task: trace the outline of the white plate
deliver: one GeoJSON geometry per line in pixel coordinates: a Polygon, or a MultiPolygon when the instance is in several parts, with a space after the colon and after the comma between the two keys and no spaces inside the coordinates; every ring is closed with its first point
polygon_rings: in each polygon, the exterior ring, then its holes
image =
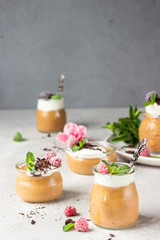
{"type": "MultiPolygon", "coordinates": [[[[112,140],[112,135],[111,135],[105,138],[105,140],[106,142],[111,144],[112,142],[112,146],[113,145],[118,149],[116,150],[117,156],[119,156],[125,160],[130,161],[131,158],[133,154],[127,153],[126,154],[125,150],[129,150],[134,151],[134,148],[130,148],[126,146],[128,145],[123,142],[113,143],[112,140]]],[[[159,157],[159,158],[146,157],[140,156],[138,159],[137,163],[143,164],[146,165],[156,166],[160,166],[160,159],[160,154],[151,154],[151,156],[155,156],[159,157]]]]}

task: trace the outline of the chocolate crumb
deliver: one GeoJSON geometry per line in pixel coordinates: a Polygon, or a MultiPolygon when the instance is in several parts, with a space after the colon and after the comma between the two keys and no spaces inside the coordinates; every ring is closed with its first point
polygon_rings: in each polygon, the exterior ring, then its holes
{"type": "Polygon", "coordinates": [[[126,152],[126,153],[130,154],[134,154],[136,152],[129,150],[124,152],[126,152]]]}
{"type": "Polygon", "coordinates": [[[108,240],[112,240],[112,238],[108,238],[108,240]]]}
{"type": "Polygon", "coordinates": [[[43,151],[50,151],[52,150],[48,148],[44,148],[43,151]]]}
{"type": "Polygon", "coordinates": [[[76,200],[79,201],[79,199],[76,200]]]}
{"type": "Polygon", "coordinates": [[[92,221],[90,219],[86,219],[88,221],[92,221]]]}
{"type": "Polygon", "coordinates": [[[37,157],[37,161],[35,165],[35,170],[38,171],[36,170],[44,171],[46,169],[50,169],[51,167],[49,163],[50,162],[47,162],[43,157],[42,159],[38,158],[37,157]]]}
{"type": "Polygon", "coordinates": [[[52,134],[48,133],[47,137],[51,137],[51,135],[52,134]]]}
{"type": "Polygon", "coordinates": [[[66,225],[70,223],[74,223],[76,222],[72,219],[70,218],[65,221],[65,225],[66,225]]]}
{"type": "Polygon", "coordinates": [[[115,237],[115,235],[111,233],[110,234],[109,233],[110,237],[115,237]]]}
{"type": "Polygon", "coordinates": [[[19,213],[19,215],[26,215],[23,213],[19,213]]]}
{"type": "Polygon", "coordinates": [[[33,225],[36,223],[33,219],[31,222],[32,226],[33,225]]]}

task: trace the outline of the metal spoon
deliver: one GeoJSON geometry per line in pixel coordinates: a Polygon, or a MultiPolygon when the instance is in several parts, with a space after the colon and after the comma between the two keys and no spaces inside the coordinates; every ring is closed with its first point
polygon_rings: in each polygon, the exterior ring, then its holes
{"type": "Polygon", "coordinates": [[[146,137],[140,142],[139,143],[136,150],[135,151],[130,161],[130,167],[132,167],[136,161],[137,161],[139,157],[141,152],[144,151],[145,147],[146,149],[147,139],[147,138],[146,137]]]}

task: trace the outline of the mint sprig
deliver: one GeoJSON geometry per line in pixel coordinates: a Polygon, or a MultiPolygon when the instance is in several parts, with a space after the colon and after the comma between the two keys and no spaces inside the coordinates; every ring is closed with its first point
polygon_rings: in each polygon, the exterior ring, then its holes
{"type": "Polygon", "coordinates": [[[73,145],[71,148],[72,151],[75,152],[83,148],[86,142],[87,138],[85,137],[83,138],[82,138],[79,144],[79,146],[77,145],[73,145]]]}
{"type": "Polygon", "coordinates": [[[14,137],[13,140],[14,141],[15,141],[19,142],[24,141],[24,140],[20,132],[17,132],[14,137]]]}
{"type": "Polygon", "coordinates": [[[63,231],[65,232],[69,230],[73,227],[75,223],[68,223],[68,224],[63,226],[63,231]]]}
{"type": "Polygon", "coordinates": [[[34,156],[32,152],[28,152],[26,155],[26,157],[27,169],[31,171],[35,171],[35,165],[34,164],[35,160],[34,156]]]}
{"type": "Polygon", "coordinates": [[[131,169],[132,168],[127,165],[123,164],[118,167],[115,163],[112,163],[111,165],[106,162],[107,161],[102,160],[102,161],[107,167],[110,173],[111,174],[122,175],[128,173],[131,169]]]}
{"type": "Polygon", "coordinates": [[[153,93],[151,97],[151,100],[150,101],[146,101],[144,104],[144,106],[146,106],[153,105],[156,101],[156,93],[153,93]]]}
{"type": "Polygon", "coordinates": [[[125,143],[134,145],[135,147],[139,142],[139,136],[138,131],[141,120],[140,121],[139,115],[141,114],[140,110],[136,107],[135,108],[131,105],[129,105],[129,117],[123,118],[119,118],[117,122],[113,122],[113,124],[112,124],[109,122],[106,123],[106,126],[102,126],[102,128],[105,128],[110,130],[113,132],[114,136],[112,140],[114,142],[124,141],[125,143]]]}
{"type": "Polygon", "coordinates": [[[51,96],[50,99],[62,99],[62,95],[58,93],[56,94],[51,96]]]}

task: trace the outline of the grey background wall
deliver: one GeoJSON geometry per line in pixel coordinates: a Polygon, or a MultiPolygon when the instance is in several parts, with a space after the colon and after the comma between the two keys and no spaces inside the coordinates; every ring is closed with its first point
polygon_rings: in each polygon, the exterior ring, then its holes
{"type": "Polygon", "coordinates": [[[154,89],[160,92],[160,1],[151,0],[58,0],[0,0],[0,109],[21,108],[34,108],[36,105],[36,98],[42,90],[49,90],[53,92],[57,91],[57,80],[61,72],[67,76],[64,92],[66,107],[121,107],[128,106],[129,103],[139,106],[143,105],[145,94],[150,90],[154,89]]]}

